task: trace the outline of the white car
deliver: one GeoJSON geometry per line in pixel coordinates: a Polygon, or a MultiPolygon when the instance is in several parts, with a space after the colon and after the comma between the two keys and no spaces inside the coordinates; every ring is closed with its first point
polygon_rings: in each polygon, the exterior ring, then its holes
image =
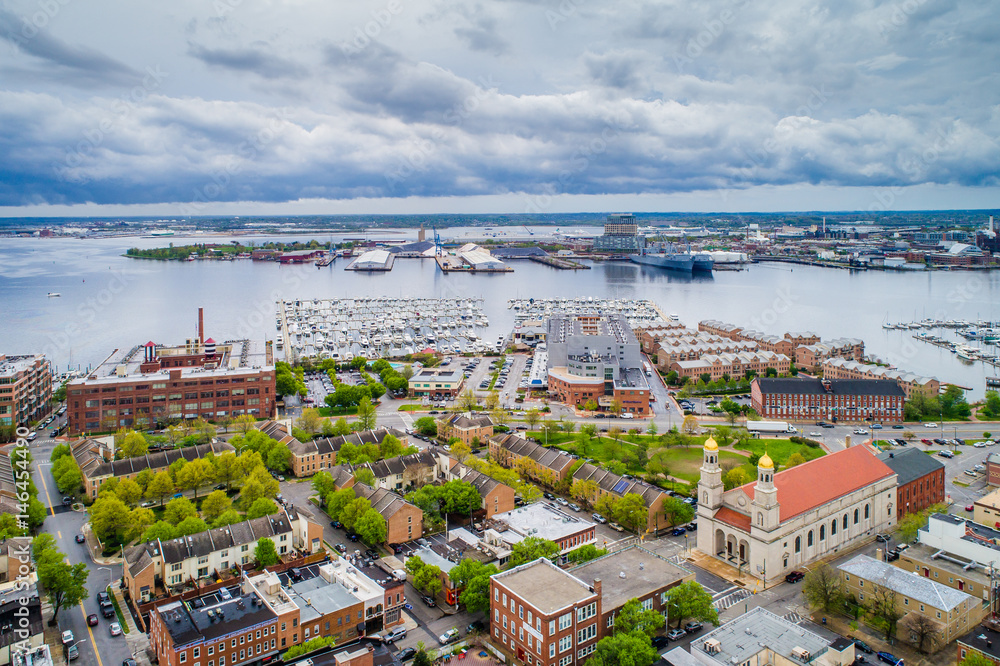
{"type": "Polygon", "coordinates": [[[854,431],[854,434],[861,435],[867,435],[868,431],[864,429],[860,428],[859,428],[854,431]]]}
{"type": "Polygon", "coordinates": [[[823,433],[818,431],[812,431],[807,434],[811,437],[819,437],[823,436],[823,433]]]}
{"type": "Polygon", "coordinates": [[[120,625],[118,622],[114,622],[109,625],[110,627],[110,632],[112,636],[118,636],[122,634],[122,630],[120,625]]]}
{"type": "Polygon", "coordinates": [[[938,427],[936,423],[925,423],[924,426],[926,428],[936,428],[938,427]]]}
{"type": "Polygon", "coordinates": [[[443,634],[438,637],[439,644],[446,645],[455,641],[459,638],[459,632],[456,628],[452,628],[447,631],[443,634]]]}
{"type": "Polygon", "coordinates": [[[984,442],[977,442],[972,445],[976,448],[984,448],[988,445],[984,442]]]}

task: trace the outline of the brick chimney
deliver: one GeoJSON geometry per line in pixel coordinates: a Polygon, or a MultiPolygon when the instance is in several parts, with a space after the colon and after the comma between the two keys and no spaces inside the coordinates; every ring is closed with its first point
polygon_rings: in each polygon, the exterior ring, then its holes
{"type": "Polygon", "coordinates": [[[600,578],[596,578],[594,581],[593,586],[594,593],[600,598],[602,597],[602,583],[600,578]]]}

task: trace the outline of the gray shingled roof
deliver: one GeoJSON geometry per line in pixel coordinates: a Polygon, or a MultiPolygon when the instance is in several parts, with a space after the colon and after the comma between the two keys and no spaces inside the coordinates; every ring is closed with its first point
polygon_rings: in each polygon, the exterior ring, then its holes
{"type": "MultiPolygon", "coordinates": [[[[834,379],[829,381],[831,388],[830,395],[871,395],[904,397],[904,393],[896,381],[868,379],[863,380],[843,379],[834,379]]],[[[814,378],[758,378],[754,380],[764,394],[798,395],[796,394],[822,395],[827,393],[821,380],[814,378]]]]}
{"type": "Polygon", "coordinates": [[[493,425],[492,419],[487,415],[483,414],[472,415],[463,413],[461,414],[455,414],[445,419],[445,422],[453,427],[465,429],[477,427],[485,427],[493,425]]]}
{"type": "Polygon", "coordinates": [[[363,497],[368,499],[373,507],[387,520],[406,505],[411,503],[405,501],[401,496],[389,490],[382,488],[374,489],[367,485],[360,483],[356,483],[353,487],[356,497],[363,497]]]}
{"type": "Polygon", "coordinates": [[[914,572],[906,571],[866,555],[860,555],[837,567],[846,573],[891,589],[900,594],[937,609],[951,611],[973,597],[964,592],[935,582],[914,572]]]}
{"type": "Polygon", "coordinates": [[[515,455],[529,457],[542,466],[559,473],[574,463],[574,459],[565,452],[558,449],[547,448],[513,433],[502,433],[491,438],[491,442],[495,442],[515,455]]]}
{"type": "Polygon", "coordinates": [[[174,462],[182,458],[189,462],[195,459],[204,457],[211,453],[217,455],[222,453],[235,451],[234,447],[227,442],[221,441],[189,447],[149,453],[141,456],[106,462],[100,453],[100,443],[91,439],[84,439],[71,443],[71,451],[84,476],[91,478],[111,475],[122,476],[137,473],[145,469],[159,470],[167,468],[174,462]]]}
{"type": "Polygon", "coordinates": [[[362,431],[341,436],[317,439],[307,442],[301,442],[293,437],[287,444],[293,455],[299,456],[315,454],[328,454],[338,452],[345,443],[349,442],[357,446],[372,443],[377,445],[381,443],[387,435],[391,434],[402,441],[406,438],[406,433],[393,428],[380,428],[373,430],[362,431]]]}
{"type": "Polygon", "coordinates": [[[877,457],[897,474],[897,485],[902,486],[946,467],[937,458],[929,456],[917,449],[909,448],[882,452],[877,457]]]}
{"type": "Polygon", "coordinates": [[[649,507],[659,497],[666,494],[663,490],[638,480],[630,480],[589,463],[585,463],[573,475],[574,480],[594,480],[602,490],[616,495],[620,497],[629,494],[636,494],[642,497],[645,505],[649,507]],[[626,485],[619,487],[619,483],[623,481],[626,485]],[[617,486],[620,490],[615,492],[617,486]]]}

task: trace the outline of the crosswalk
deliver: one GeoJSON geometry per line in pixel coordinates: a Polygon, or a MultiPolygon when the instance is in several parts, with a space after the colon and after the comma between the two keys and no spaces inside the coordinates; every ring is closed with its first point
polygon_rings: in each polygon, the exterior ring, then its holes
{"type": "Polygon", "coordinates": [[[782,616],[782,618],[792,623],[799,624],[806,620],[796,612],[792,611],[782,616]]]}
{"type": "Polygon", "coordinates": [[[717,612],[722,612],[750,596],[751,592],[742,588],[734,589],[730,588],[718,594],[716,599],[714,599],[713,604],[717,612]]]}

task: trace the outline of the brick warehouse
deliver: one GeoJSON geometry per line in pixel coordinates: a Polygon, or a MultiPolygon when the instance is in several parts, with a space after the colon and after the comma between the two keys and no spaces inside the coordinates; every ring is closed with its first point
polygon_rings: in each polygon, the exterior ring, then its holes
{"type": "Polygon", "coordinates": [[[751,399],[753,408],[763,417],[784,420],[862,422],[901,423],[903,419],[904,393],[894,380],[825,380],[810,378],[755,378],[751,385],[751,399]]]}
{"type": "Polygon", "coordinates": [[[86,377],[69,383],[67,393],[69,433],[74,435],[86,432],[111,431],[124,427],[142,429],[177,421],[201,418],[210,421],[232,418],[245,414],[260,418],[273,417],[276,406],[274,353],[269,341],[263,349],[247,339],[220,343],[200,337],[175,347],[159,345],[152,342],[126,350],[117,350],[86,377]]]}
{"type": "Polygon", "coordinates": [[[934,504],[945,502],[945,466],[939,460],[916,449],[908,448],[882,452],[877,457],[897,474],[897,520],[908,514],[917,513],[934,504]]]}

